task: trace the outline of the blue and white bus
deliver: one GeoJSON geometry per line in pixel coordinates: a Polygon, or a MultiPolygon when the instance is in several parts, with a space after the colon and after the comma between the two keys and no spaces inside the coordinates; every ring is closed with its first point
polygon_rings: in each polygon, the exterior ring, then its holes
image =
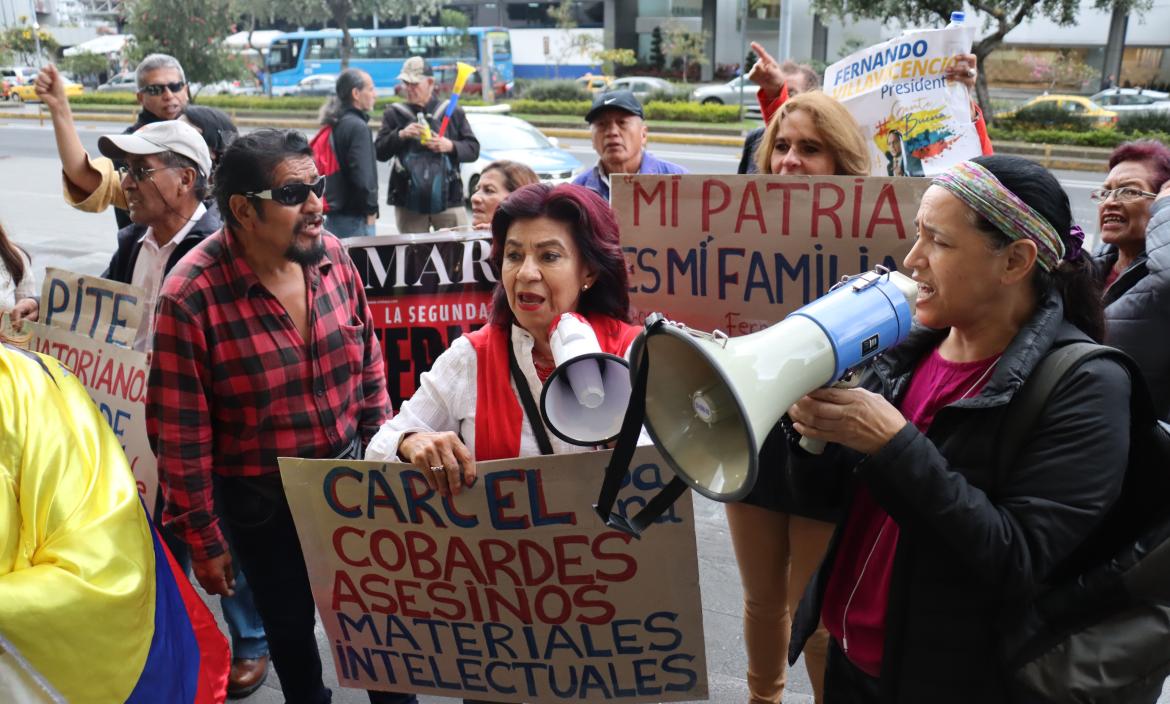
{"type": "MultiPolygon", "coordinates": [[[[407,28],[349,30],[354,44],[348,66],[361,69],[370,74],[380,95],[392,93],[404,61],[413,56],[423,56],[436,70],[436,81],[441,84],[443,70],[459,61],[478,66],[482,66],[481,52],[486,45],[492,53],[492,80],[497,92],[510,91],[515,80],[509,31],[501,27],[442,28],[406,27],[407,28]]],[[[323,74],[337,75],[341,70],[340,59],[342,32],[338,29],[284,33],[272,40],[267,61],[269,86],[273,95],[285,94],[307,76],[323,74]]]]}

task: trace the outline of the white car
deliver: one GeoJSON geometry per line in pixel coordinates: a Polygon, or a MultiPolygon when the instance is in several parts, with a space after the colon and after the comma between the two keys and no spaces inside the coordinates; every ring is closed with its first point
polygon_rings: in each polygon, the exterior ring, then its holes
{"type": "Polygon", "coordinates": [[[1140,89],[1126,88],[1111,88],[1092,95],[1090,99],[1108,110],[1124,113],[1148,111],[1170,112],[1170,95],[1164,92],[1140,89]]]}
{"type": "Polygon", "coordinates": [[[468,111],[466,115],[473,131],[480,143],[480,156],[475,162],[460,164],[465,196],[468,200],[478,185],[480,173],[485,166],[496,160],[510,160],[525,164],[534,170],[542,182],[556,184],[568,182],[582,169],[582,164],[576,157],[559,147],[556,139],[547,137],[531,124],[521,119],[496,113],[474,112],[468,111]]]}

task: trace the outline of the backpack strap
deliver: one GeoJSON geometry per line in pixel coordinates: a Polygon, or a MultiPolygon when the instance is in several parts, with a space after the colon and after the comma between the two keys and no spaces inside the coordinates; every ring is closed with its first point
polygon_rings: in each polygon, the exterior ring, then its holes
{"type": "Polygon", "coordinates": [[[415,116],[403,102],[390,103],[390,107],[403,115],[403,116],[412,121],[415,119],[415,116]]]}
{"type": "Polygon", "coordinates": [[[1058,384],[1072,370],[1088,359],[1110,352],[1110,348],[1090,342],[1075,342],[1049,351],[1010,402],[1001,428],[1000,445],[1000,468],[1005,471],[1020,453],[1026,437],[1031,433],[1058,384]]]}
{"type": "Polygon", "coordinates": [[[1112,358],[1124,367],[1131,380],[1131,422],[1136,427],[1138,423],[1156,420],[1153,404],[1142,371],[1130,356],[1115,348],[1090,342],[1075,342],[1051,350],[1034,370],[1009,404],[1001,429],[999,467],[1005,471],[1019,454],[1027,435],[1031,433],[1055,389],[1066,375],[1090,359],[1105,356],[1112,358]]]}

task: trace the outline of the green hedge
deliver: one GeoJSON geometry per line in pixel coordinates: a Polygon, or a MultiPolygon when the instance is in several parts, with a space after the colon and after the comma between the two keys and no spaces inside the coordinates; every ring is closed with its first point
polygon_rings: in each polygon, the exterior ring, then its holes
{"type": "MultiPolygon", "coordinates": [[[[704,105],[688,102],[683,103],[650,101],[644,105],[645,119],[713,123],[734,123],[740,119],[737,106],[713,105],[704,105]]],[[[575,115],[584,116],[592,106],[590,101],[549,101],[515,100],[511,102],[513,112],[532,115],[575,115]]]]}
{"type": "MultiPolygon", "coordinates": [[[[228,110],[241,110],[317,111],[325,101],[325,97],[284,96],[280,97],[216,95],[195,98],[196,104],[228,110]]],[[[672,102],[650,101],[644,105],[646,119],[708,123],[734,123],[738,121],[738,110],[735,106],[717,105],[702,105],[691,102],[672,102]]],[[[509,101],[513,113],[536,115],[569,115],[584,116],[593,104],[588,100],[532,100],[521,99],[509,101]]],[[[135,94],[121,92],[99,93],[94,92],[71,98],[72,105],[124,105],[130,107],[136,104],[135,94]]],[[[373,114],[379,114],[388,104],[399,101],[398,97],[379,98],[373,114]]],[[[479,99],[461,98],[460,104],[466,106],[482,105],[483,101],[479,99]]]]}
{"type": "Polygon", "coordinates": [[[1170,132],[1129,132],[1118,130],[1104,129],[1092,130],[1024,129],[994,125],[989,127],[989,134],[993,141],[1013,141],[1037,144],[1046,144],[1112,148],[1122,143],[1139,139],[1153,139],[1165,143],[1170,143],[1170,132]]]}

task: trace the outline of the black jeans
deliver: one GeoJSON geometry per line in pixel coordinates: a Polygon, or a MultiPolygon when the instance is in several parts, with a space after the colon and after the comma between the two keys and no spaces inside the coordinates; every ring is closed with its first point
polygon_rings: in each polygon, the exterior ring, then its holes
{"type": "MultiPolygon", "coordinates": [[[[267,631],[270,653],[288,704],[329,704],[332,691],[325,687],[322,678],[322,664],[314,632],[315,608],[303,555],[289,507],[278,474],[259,477],[215,477],[220,516],[230,524],[236,551],[253,589],[254,601],[267,631]]],[[[371,691],[368,696],[373,704],[413,704],[418,701],[414,695],[371,691]]]]}
{"type": "Polygon", "coordinates": [[[830,638],[826,662],[826,669],[824,677],[824,704],[877,704],[880,700],[880,691],[879,680],[862,671],[850,662],[834,638],[830,638]]]}

